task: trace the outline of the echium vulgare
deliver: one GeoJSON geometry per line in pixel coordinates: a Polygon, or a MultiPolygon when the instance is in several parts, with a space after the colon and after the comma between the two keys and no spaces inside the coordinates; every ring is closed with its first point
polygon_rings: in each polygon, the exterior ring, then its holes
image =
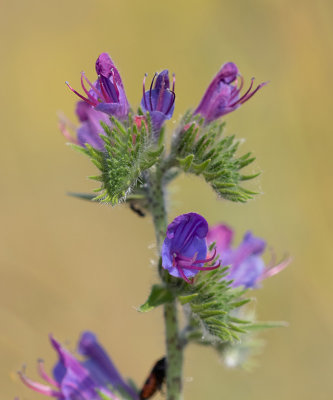
{"type": "MultiPolygon", "coordinates": [[[[93,194],[73,194],[82,199],[104,202],[111,205],[126,204],[141,217],[151,214],[155,228],[157,266],[159,282],[153,285],[147,300],[138,310],[143,313],[163,305],[166,339],[166,349],[153,368],[141,391],[124,380],[92,332],[85,332],[81,337],[78,350],[81,360],[65,349],[58,341],[51,337],[51,343],[59,359],[52,376],[45,371],[43,363],[39,361],[39,373],[45,384],[30,380],[21,370],[20,377],[27,386],[40,393],[63,400],[148,400],[166,382],[167,400],[182,400],[182,378],[183,350],[190,343],[209,345],[220,352],[243,340],[252,328],[266,325],[248,319],[242,307],[250,301],[247,297],[248,290],[259,288],[262,280],[281,271],[291,260],[286,259],[279,263],[272,262],[267,265],[262,258],[267,242],[248,231],[238,246],[232,246],[234,230],[224,224],[210,226],[201,214],[187,210],[169,222],[166,198],[168,184],[182,172],[202,177],[221,199],[244,203],[258,194],[242,184],[248,181],[259,175],[255,172],[249,175],[242,170],[256,159],[249,153],[238,156],[240,142],[225,133],[225,122],[220,119],[249,100],[265,83],[254,88],[253,78],[248,89],[243,92],[243,79],[236,64],[229,62],[223,65],[208,87],[198,106],[186,113],[175,130],[170,145],[166,141],[165,122],[173,117],[175,108],[175,74],[170,79],[168,69],[155,73],[148,88],[146,88],[146,74],[143,83],[142,94],[138,83],[138,93],[141,101],[137,111],[130,107],[119,72],[108,53],[103,53],[98,56],[95,66],[97,77],[93,82],[82,71],[80,92],[67,85],[80,98],[75,107],[80,126],[74,127],[68,122],[61,122],[61,129],[68,140],[74,143],[73,147],[89,157],[100,173],[91,177],[100,184],[93,194]],[[180,309],[184,311],[181,330],[178,322],[180,309]],[[74,138],[68,131],[72,127],[75,132],[74,138]]],[[[135,267],[131,274],[139,272],[139,262],[135,256],[135,267]]],[[[110,251],[117,252],[116,245],[110,251]]]]}

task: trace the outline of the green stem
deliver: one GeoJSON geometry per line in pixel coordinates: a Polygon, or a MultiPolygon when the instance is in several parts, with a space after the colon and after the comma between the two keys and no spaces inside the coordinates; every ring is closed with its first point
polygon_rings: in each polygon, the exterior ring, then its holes
{"type": "Polygon", "coordinates": [[[183,351],[180,340],[178,327],[177,306],[176,301],[164,305],[164,315],[166,330],[167,363],[168,367],[167,372],[167,400],[178,400],[182,399],[182,377],[183,355],[183,351]]]}
{"type": "MultiPolygon", "coordinates": [[[[166,335],[167,374],[166,378],[167,392],[167,400],[182,400],[182,376],[183,354],[178,325],[177,304],[175,299],[172,303],[169,303],[164,306],[164,315],[166,335]]],[[[160,254],[162,245],[167,229],[167,214],[165,206],[165,199],[162,180],[164,174],[158,167],[150,172],[148,197],[150,208],[154,223],[158,254],[160,254]]]]}

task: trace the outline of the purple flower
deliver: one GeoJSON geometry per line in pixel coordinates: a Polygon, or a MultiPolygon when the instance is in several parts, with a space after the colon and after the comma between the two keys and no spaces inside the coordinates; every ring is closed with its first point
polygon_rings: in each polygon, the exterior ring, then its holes
{"type": "Polygon", "coordinates": [[[126,118],[129,110],[129,106],[121,78],[118,71],[109,55],[106,53],[102,53],[98,58],[96,62],[96,70],[98,78],[94,83],[90,82],[83,72],[81,74],[81,85],[86,97],[82,95],[75,90],[66,82],[67,86],[79,97],[88,104],[97,110],[120,119],[126,118]],[[88,84],[90,88],[86,89],[86,84],[88,84]]]}
{"type": "Polygon", "coordinates": [[[106,114],[96,110],[84,101],[78,101],[76,108],[76,113],[81,124],[78,128],[73,127],[76,132],[76,138],[72,136],[67,127],[72,127],[72,125],[70,122],[63,118],[61,119],[60,124],[60,129],[64,136],[71,142],[79,145],[84,147],[87,143],[98,150],[102,150],[104,147],[104,143],[99,134],[105,134],[100,122],[104,122],[105,124],[110,126],[110,119],[106,114]]]}
{"type": "Polygon", "coordinates": [[[201,215],[194,213],[189,213],[178,216],[169,225],[167,229],[166,237],[163,243],[162,250],[162,266],[172,275],[183,279],[189,283],[193,282],[192,278],[200,271],[206,271],[218,268],[220,263],[214,266],[204,267],[204,264],[210,262],[215,258],[216,250],[212,256],[207,258],[207,245],[206,238],[208,231],[208,223],[201,215]]]}
{"type": "Polygon", "coordinates": [[[170,83],[167,69],[158,74],[156,73],[153,78],[149,90],[145,92],[145,81],[147,76],[146,74],[143,83],[143,97],[141,103],[142,110],[146,112],[149,111],[152,121],[153,127],[155,132],[158,132],[161,128],[165,120],[171,118],[174,110],[175,96],[174,87],[175,89],[175,77],[173,74],[173,86],[171,91],[170,88],[170,83]],[[153,87],[155,80],[155,85],[153,89],[153,87]]]}
{"type": "Polygon", "coordinates": [[[271,265],[265,266],[262,256],[266,248],[266,242],[262,239],[255,237],[250,231],[245,234],[241,243],[237,248],[232,249],[233,231],[230,227],[221,224],[209,229],[207,239],[212,242],[216,242],[216,248],[217,252],[220,256],[221,265],[230,267],[227,277],[228,280],[233,280],[231,286],[235,287],[242,286],[249,288],[253,288],[257,287],[260,281],[276,274],[286,267],[291,260],[287,259],[276,265],[272,261],[271,265]]]}
{"type": "Polygon", "coordinates": [[[256,89],[252,90],[254,79],[252,77],[250,88],[240,97],[240,93],[243,87],[243,79],[238,70],[237,66],[233,62],[224,64],[207,89],[199,105],[193,114],[200,114],[205,118],[206,124],[224,115],[233,111],[252,97],[260,88],[267,83],[261,83],[256,89]],[[238,76],[240,79],[240,83],[238,88],[238,76]]]}
{"type": "Polygon", "coordinates": [[[129,399],[138,400],[138,396],[135,390],[125,382],[102,347],[97,340],[95,335],[90,332],[84,332],[81,337],[79,344],[78,352],[87,358],[84,362],[80,362],[57,341],[51,335],[50,340],[53,347],[57,352],[59,359],[53,370],[53,377],[49,376],[46,372],[42,361],[38,361],[38,371],[40,376],[48,385],[43,384],[33,381],[26,377],[23,372],[19,372],[21,379],[26,386],[40,393],[63,400],[100,400],[99,392],[101,392],[111,399],[120,399],[111,391],[114,389],[120,392],[125,392],[129,399]]]}

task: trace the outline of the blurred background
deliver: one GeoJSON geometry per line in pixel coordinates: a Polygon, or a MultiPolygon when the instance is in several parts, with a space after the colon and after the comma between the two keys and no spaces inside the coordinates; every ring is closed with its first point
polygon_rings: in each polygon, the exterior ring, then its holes
{"type": "Polygon", "coordinates": [[[65,194],[69,191],[88,192],[96,186],[85,177],[96,172],[88,160],[65,145],[65,140],[58,131],[57,112],[62,111],[75,122],[74,105],[77,99],[65,86],[66,79],[78,89],[81,69],[93,80],[95,59],[103,51],[109,52],[120,70],[128,97],[134,108],[140,103],[143,76],[165,68],[176,73],[176,107],[173,119],[168,124],[169,132],[187,109],[197,105],[207,85],[224,61],[235,61],[248,83],[253,75],[259,82],[270,80],[269,84],[244,106],[226,117],[228,133],[246,139],[240,152],[254,151],[258,162],[247,171],[262,170],[263,174],[251,187],[264,193],[244,206],[217,200],[215,194],[198,178],[181,176],[170,188],[169,205],[170,219],[184,212],[194,211],[203,214],[211,224],[224,221],[235,227],[237,244],[247,229],[267,240],[279,256],[289,253],[294,259],[292,265],[278,276],[264,282],[262,289],[256,291],[258,319],[263,320],[286,320],[291,326],[265,333],[266,347],[254,371],[226,370],[212,350],[191,345],[186,351],[185,378],[186,399],[283,399],[324,400],[333,398],[332,305],[332,197],[331,176],[333,139],[331,131],[332,95],[333,5],[329,0],[243,0],[123,1],[105,0],[1,0],[0,28],[1,32],[1,117],[0,300],[0,390],[2,399],[43,399],[19,383],[16,371],[26,362],[28,375],[36,379],[36,358],[44,358],[49,369],[56,360],[47,338],[50,331],[73,350],[80,332],[86,329],[95,331],[121,371],[141,385],[154,362],[165,353],[161,309],[142,315],[134,309],[144,302],[157,275],[151,260],[155,258],[153,225],[149,218],[140,218],[125,207],[111,208],[74,199],[65,194]]]}

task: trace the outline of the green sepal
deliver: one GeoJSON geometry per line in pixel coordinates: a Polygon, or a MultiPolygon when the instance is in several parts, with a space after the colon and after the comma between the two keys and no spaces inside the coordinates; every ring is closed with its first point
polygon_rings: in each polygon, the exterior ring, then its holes
{"type": "Polygon", "coordinates": [[[178,159],[180,165],[186,173],[191,166],[192,162],[194,158],[194,155],[192,154],[190,154],[184,158],[183,159],[179,158],[178,159]]]}
{"type": "Polygon", "coordinates": [[[143,312],[147,312],[163,304],[168,303],[173,301],[174,297],[172,293],[164,286],[158,285],[156,284],[151,287],[151,292],[146,302],[139,307],[137,311],[143,312]]]}
{"type": "Polygon", "coordinates": [[[253,331],[257,331],[269,329],[278,328],[288,327],[289,325],[287,322],[283,321],[266,321],[262,322],[260,321],[256,321],[252,323],[247,327],[248,330],[253,331]]]}
{"type": "Polygon", "coordinates": [[[190,295],[180,296],[178,298],[179,302],[183,305],[188,303],[192,301],[197,295],[198,297],[198,293],[195,293],[190,295]]]}

